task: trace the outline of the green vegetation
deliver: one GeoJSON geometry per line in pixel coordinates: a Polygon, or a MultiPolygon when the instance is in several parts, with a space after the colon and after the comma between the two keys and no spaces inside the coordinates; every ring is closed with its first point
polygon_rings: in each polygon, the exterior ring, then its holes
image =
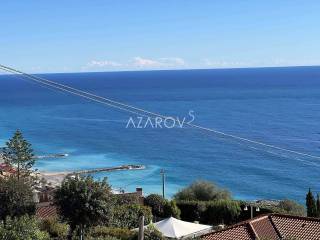
{"type": "Polygon", "coordinates": [[[14,177],[9,177],[5,178],[0,178],[0,219],[4,220],[8,217],[17,217],[22,216],[26,214],[33,215],[35,212],[35,202],[34,204],[32,189],[30,183],[24,178],[20,178],[20,180],[14,177]]]}
{"type": "Polygon", "coordinates": [[[307,216],[310,217],[320,217],[320,203],[319,194],[317,194],[317,199],[315,199],[315,198],[310,188],[307,194],[306,193],[306,198],[307,216]]]}
{"type": "Polygon", "coordinates": [[[279,202],[279,206],[278,207],[279,211],[273,211],[275,212],[287,214],[298,216],[304,216],[306,215],[306,211],[303,205],[302,205],[292,200],[286,199],[279,202]]]}
{"type": "Polygon", "coordinates": [[[152,225],[148,226],[145,230],[144,235],[144,239],[147,240],[165,240],[165,239],[161,232],[160,232],[152,225]]]}
{"type": "Polygon", "coordinates": [[[6,163],[12,166],[16,167],[17,172],[16,173],[17,178],[23,177],[30,176],[31,169],[33,166],[35,162],[33,151],[32,147],[31,149],[31,144],[26,141],[23,137],[22,133],[18,130],[17,130],[14,135],[12,139],[11,139],[6,143],[6,147],[3,152],[3,157],[6,163]]]}
{"type": "MultiPolygon", "coordinates": [[[[34,164],[34,157],[31,145],[23,137],[21,132],[17,131],[13,137],[8,142],[3,155],[7,164],[17,169],[13,174],[3,175],[0,179],[0,240],[62,240],[66,239],[107,240],[137,240],[137,232],[131,230],[138,227],[138,219],[143,214],[145,218],[145,225],[150,224],[153,219],[158,220],[169,217],[181,218],[182,220],[191,222],[198,221],[205,224],[217,225],[223,223],[229,225],[248,218],[248,213],[240,210],[249,203],[233,200],[229,191],[220,188],[211,182],[203,181],[197,181],[178,192],[172,200],[164,199],[161,195],[151,194],[144,199],[135,194],[122,194],[116,195],[111,193],[111,188],[106,180],[96,181],[91,177],[67,177],[55,191],[54,203],[58,207],[60,219],[49,219],[38,222],[34,217],[35,211],[35,205],[33,197],[33,191],[37,184],[31,168],[34,164]]],[[[268,213],[282,213],[300,216],[304,216],[306,212],[303,206],[291,200],[286,199],[276,203],[265,202],[265,205],[259,205],[260,209],[259,214],[268,213]]],[[[306,196],[307,215],[313,217],[320,217],[320,198],[317,193],[316,199],[310,189],[306,196]]],[[[145,230],[145,240],[164,240],[162,234],[155,229],[153,225],[149,225],[145,230]]]]}
{"type": "Polygon", "coordinates": [[[170,217],[174,217],[179,219],[180,217],[181,212],[177,205],[175,200],[169,201],[167,199],[163,207],[163,217],[165,218],[170,217]]]}
{"type": "Polygon", "coordinates": [[[112,196],[114,201],[114,203],[116,206],[119,205],[123,205],[136,204],[140,204],[140,200],[138,195],[134,194],[127,195],[123,194],[116,194],[112,196]]]}
{"type": "Polygon", "coordinates": [[[170,201],[157,194],[151,194],[145,198],[145,205],[151,207],[153,216],[160,218],[164,218],[171,217],[180,218],[180,210],[177,206],[175,201],[174,200],[170,201]]]}
{"type": "Polygon", "coordinates": [[[33,217],[23,216],[19,218],[12,218],[14,219],[8,218],[6,219],[6,223],[0,223],[0,239],[3,240],[50,240],[49,235],[46,231],[41,231],[38,225],[38,223],[33,217]]]}
{"type": "Polygon", "coordinates": [[[52,239],[59,240],[63,240],[67,239],[69,231],[69,227],[66,223],[62,223],[57,220],[59,219],[47,219],[40,222],[40,229],[48,233],[52,239]]]}
{"type": "Polygon", "coordinates": [[[204,201],[223,200],[227,200],[231,199],[231,195],[229,191],[225,189],[221,189],[211,182],[205,181],[196,181],[189,186],[179,191],[173,198],[177,201],[204,201]]]}
{"type": "Polygon", "coordinates": [[[207,224],[222,224],[220,223],[230,224],[234,223],[238,221],[240,216],[241,210],[239,201],[229,200],[219,200],[215,201],[182,201],[178,202],[178,206],[181,211],[181,218],[186,221],[191,221],[189,222],[198,221],[207,224]]]}
{"type": "Polygon", "coordinates": [[[56,190],[55,199],[55,204],[57,205],[60,214],[63,219],[70,224],[71,231],[78,230],[79,237],[84,235],[84,230],[92,226],[109,222],[111,219],[111,212],[112,204],[111,189],[106,180],[101,182],[92,180],[94,179],[90,176],[82,178],[78,176],[73,178],[69,177],[65,179],[60,187],[56,190]]]}
{"type": "Polygon", "coordinates": [[[136,237],[136,233],[126,228],[115,228],[103,226],[96,226],[98,227],[91,228],[87,235],[87,237],[94,239],[98,239],[100,238],[104,239],[111,238],[111,237],[117,239],[128,240],[135,239],[136,237]]]}
{"type": "Polygon", "coordinates": [[[138,226],[138,222],[139,216],[144,215],[145,219],[145,225],[149,224],[152,220],[152,213],[150,208],[145,206],[137,205],[122,205],[114,208],[113,213],[112,220],[109,225],[109,226],[121,228],[126,228],[130,229],[137,228],[138,226]]]}
{"type": "Polygon", "coordinates": [[[209,224],[216,225],[223,223],[226,224],[231,224],[236,223],[240,215],[241,211],[240,205],[238,201],[226,200],[219,200],[217,201],[211,201],[207,203],[206,204],[206,209],[203,214],[204,223],[205,222],[209,224]]]}

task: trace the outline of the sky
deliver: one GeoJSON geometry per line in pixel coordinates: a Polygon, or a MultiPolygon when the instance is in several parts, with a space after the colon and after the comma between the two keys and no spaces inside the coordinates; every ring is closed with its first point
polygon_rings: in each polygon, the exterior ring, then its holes
{"type": "Polygon", "coordinates": [[[199,0],[95,0],[42,1],[34,0],[23,1],[1,0],[0,29],[0,64],[11,66],[30,73],[41,72],[78,72],[168,69],[226,68],[282,66],[320,65],[320,1],[272,0],[265,1],[235,0],[231,1],[199,0]]]}

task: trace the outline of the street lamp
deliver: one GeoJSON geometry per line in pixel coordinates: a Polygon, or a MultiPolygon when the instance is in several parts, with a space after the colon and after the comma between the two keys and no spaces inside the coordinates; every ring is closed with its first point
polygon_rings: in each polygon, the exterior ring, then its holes
{"type": "Polygon", "coordinates": [[[260,208],[258,206],[248,205],[249,206],[245,206],[243,210],[246,211],[248,211],[249,207],[250,209],[250,219],[254,218],[253,217],[253,213],[254,207],[256,212],[260,212],[260,208]]]}

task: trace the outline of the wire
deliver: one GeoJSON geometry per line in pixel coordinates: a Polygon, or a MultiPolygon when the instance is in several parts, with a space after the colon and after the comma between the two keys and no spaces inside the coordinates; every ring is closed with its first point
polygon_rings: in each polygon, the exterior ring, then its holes
{"type": "MultiPolygon", "coordinates": [[[[141,116],[146,117],[150,117],[149,115],[160,118],[165,119],[171,117],[157,113],[149,111],[130,105],[97,95],[63,84],[48,80],[34,75],[28,74],[18,70],[0,64],[0,69],[15,74],[21,75],[38,83],[43,84],[68,93],[99,103],[128,112],[141,116]]],[[[218,135],[257,145],[294,154],[302,156],[316,159],[320,159],[320,157],[314,155],[293,150],[276,146],[274,145],[261,142],[235,135],[226,133],[221,131],[187,122],[185,124],[192,128],[198,129],[204,131],[214,133],[218,135]]]]}

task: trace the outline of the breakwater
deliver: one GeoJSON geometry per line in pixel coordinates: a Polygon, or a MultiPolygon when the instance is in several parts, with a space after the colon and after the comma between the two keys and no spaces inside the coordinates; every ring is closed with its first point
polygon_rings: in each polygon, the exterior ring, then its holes
{"type": "Polygon", "coordinates": [[[143,165],[123,165],[119,166],[111,167],[99,168],[84,170],[76,171],[70,174],[70,175],[77,174],[89,174],[101,172],[119,171],[120,170],[141,170],[145,169],[145,166],[143,165]]]}

